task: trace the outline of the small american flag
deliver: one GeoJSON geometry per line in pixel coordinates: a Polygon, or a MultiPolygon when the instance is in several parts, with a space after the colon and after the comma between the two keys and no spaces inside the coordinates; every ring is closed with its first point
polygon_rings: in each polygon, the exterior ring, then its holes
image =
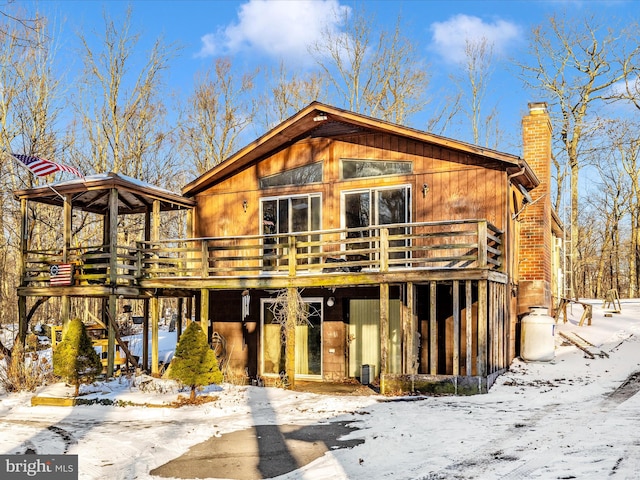
{"type": "Polygon", "coordinates": [[[11,153],[11,155],[22,163],[33,173],[37,176],[45,176],[60,171],[68,172],[81,178],[85,176],[76,168],[37,157],[28,155],[18,154],[11,153]]]}
{"type": "Polygon", "coordinates": [[[50,286],[67,286],[72,284],[72,264],[57,264],[50,267],[50,286]]]}

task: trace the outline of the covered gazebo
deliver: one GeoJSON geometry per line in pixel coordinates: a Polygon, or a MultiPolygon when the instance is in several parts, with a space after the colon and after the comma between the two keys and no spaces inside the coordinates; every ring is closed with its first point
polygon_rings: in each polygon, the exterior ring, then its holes
{"type": "MultiPolygon", "coordinates": [[[[108,332],[107,361],[107,375],[113,375],[115,343],[119,340],[116,321],[118,299],[142,299],[145,305],[143,355],[143,368],[147,369],[149,323],[151,323],[152,341],[151,374],[158,374],[158,329],[159,313],[158,296],[167,292],[148,291],[139,286],[141,251],[134,242],[123,240],[118,231],[119,217],[129,215],[144,214],[144,238],[137,239],[152,242],[160,240],[161,212],[187,210],[187,235],[191,232],[191,214],[195,202],[176,193],[121,174],[111,172],[15,191],[14,195],[21,203],[21,239],[19,264],[20,278],[18,291],[20,340],[24,343],[28,329],[27,297],[46,299],[53,297],[61,297],[61,317],[64,326],[70,318],[70,297],[100,298],[103,302],[103,322],[108,332]],[[28,209],[30,201],[62,208],[61,234],[57,231],[55,236],[62,239],[62,244],[42,251],[30,249],[28,237],[30,231],[28,209]],[[103,217],[101,244],[72,246],[73,210],[96,214],[103,217]]],[[[187,296],[190,294],[177,292],[177,296],[187,296]]]]}

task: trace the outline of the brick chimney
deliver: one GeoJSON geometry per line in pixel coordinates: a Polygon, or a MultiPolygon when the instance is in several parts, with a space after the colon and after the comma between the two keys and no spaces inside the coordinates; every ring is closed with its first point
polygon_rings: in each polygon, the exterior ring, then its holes
{"type": "Polygon", "coordinates": [[[520,240],[518,294],[518,314],[527,313],[532,306],[543,306],[552,309],[552,236],[551,197],[550,193],[551,183],[551,125],[546,103],[529,103],[529,114],[522,119],[523,139],[523,157],[540,180],[540,184],[529,193],[533,202],[527,206],[520,216],[520,240]]]}

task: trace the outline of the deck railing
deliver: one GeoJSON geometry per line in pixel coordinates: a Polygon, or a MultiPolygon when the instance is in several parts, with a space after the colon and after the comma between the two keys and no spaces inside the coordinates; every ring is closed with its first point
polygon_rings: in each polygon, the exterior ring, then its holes
{"type": "MultiPolygon", "coordinates": [[[[316,231],[278,235],[256,235],[232,237],[217,237],[137,242],[135,247],[117,246],[113,259],[110,247],[104,245],[69,249],[66,262],[74,266],[72,285],[110,285],[114,284],[133,286],[142,278],[199,277],[297,276],[318,273],[326,274],[372,272],[381,273],[420,269],[461,269],[470,268],[502,270],[502,232],[485,220],[456,221],[398,224],[363,228],[316,231]]],[[[23,286],[47,286],[51,280],[50,265],[64,263],[62,250],[26,251],[23,286]]]]}
{"type": "MultiPolygon", "coordinates": [[[[68,264],[72,265],[72,272],[71,285],[102,285],[111,284],[112,270],[111,246],[105,245],[99,245],[76,248],[69,248],[65,260],[62,249],[52,250],[32,250],[25,252],[25,270],[23,280],[23,284],[31,286],[44,286],[51,284],[52,274],[51,269],[52,265],[68,264]]],[[[115,267],[114,277],[117,285],[134,286],[140,276],[140,255],[135,247],[116,246],[115,259],[114,263],[115,267]]]]}
{"type": "Polygon", "coordinates": [[[485,220],[454,221],[387,225],[367,228],[326,230],[286,234],[165,240],[153,242],[138,242],[137,248],[141,257],[141,273],[146,278],[185,276],[200,277],[223,276],[285,275],[294,276],[313,273],[376,272],[405,269],[462,268],[479,268],[500,270],[502,265],[502,232],[485,220]]]}

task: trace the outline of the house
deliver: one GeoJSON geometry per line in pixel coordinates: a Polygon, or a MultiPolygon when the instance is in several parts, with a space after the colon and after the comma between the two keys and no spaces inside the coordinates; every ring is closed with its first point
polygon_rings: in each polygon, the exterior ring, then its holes
{"type": "MultiPolygon", "coordinates": [[[[165,204],[189,210],[189,238],[165,240],[150,235],[136,244],[135,276],[121,293],[100,292],[113,303],[122,297],[152,302],[147,320],[157,329],[157,301],[160,296],[184,298],[196,318],[220,348],[227,375],[277,383],[288,365],[298,379],[324,381],[379,380],[382,392],[411,391],[464,394],[486,392],[518,353],[517,320],[533,306],[552,308],[558,270],[553,260],[563,230],[550,202],[551,127],[545,104],[533,103],[523,121],[523,158],[416,130],[315,102],[184,187],[180,198],[165,204]],[[283,293],[297,299],[304,320],[292,327],[296,334],[287,353],[278,311],[283,293]]],[[[35,290],[26,276],[18,295],[62,294],[64,290],[35,290]]],[[[161,201],[151,199],[140,211],[159,212],[161,201]]],[[[120,267],[114,252],[107,272],[117,272],[120,267]]],[[[36,199],[31,191],[16,192],[17,198],[36,199]]],[[[157,373],[157,354],[150,368],[157,373]]],[[[49,193],[50,203],[63,204],[49,193]]],[[[146,222],[157,225],[157,217],[146,222]]]]}

